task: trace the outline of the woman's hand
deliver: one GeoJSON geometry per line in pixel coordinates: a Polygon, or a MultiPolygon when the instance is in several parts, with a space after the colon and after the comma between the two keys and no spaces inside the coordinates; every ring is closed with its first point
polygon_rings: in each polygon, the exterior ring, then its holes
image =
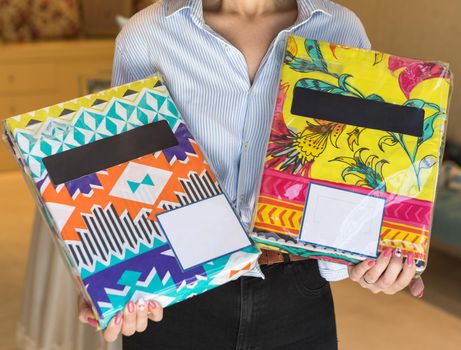
{"type": "Polygon", "coordinates": [[[349,276],[351,280],[358,283],[364,288],[368,289],[375,294],[382,292],[386,294],[392,295],[404,289],[408,286],[412,295],[418,298],[423,296],[424,285],[423,281],[420,277],[415,278],[415,274],[416,268],[413,254],[410,254],[405,261],[398,250],[394,250],[388,247],[376,260],[366,260],[355,266],[349,266],[349,276]]]}
{"type": "MultiPolygon", "coordinates": [[[[104,337],[106,341],[111,342],[115,341],[121,333],[126,336],[130,336],[137,332],[143,332],[147,327],[148,323],[148,319],[157,322],[161,321],[163,317],[163,309],[160,304],[154,301],[150,301],[147,303],[141,299],[137,303],[129,302],[126,306],[123,312],[119,312],[110,322],[106,329],[104,331],[104,337]]],[[[94,328],[98,328],[98,323],[94,318],[90,305],[79,295],[79,320],[84,323],[88,324],[94,328]]]]}

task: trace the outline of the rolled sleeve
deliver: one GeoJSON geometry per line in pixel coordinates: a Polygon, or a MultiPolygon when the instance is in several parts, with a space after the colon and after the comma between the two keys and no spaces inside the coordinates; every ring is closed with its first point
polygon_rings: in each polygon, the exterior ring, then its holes
{"type": "Polygon", "coordinates": [[[330,282],[343,280],[349,277],[347,265],[339,264],[326,261],[321,261],[321,259],[318,263],[321,276],[330,282]]]}

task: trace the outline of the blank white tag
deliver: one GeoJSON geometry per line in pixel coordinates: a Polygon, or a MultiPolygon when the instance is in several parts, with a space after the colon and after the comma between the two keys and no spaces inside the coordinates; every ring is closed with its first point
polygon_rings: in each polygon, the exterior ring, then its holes
{"type": "Polygon", "coordinates": [[[239,250],[251,245],[251,241],[237,218],[225,196],[223,194],[185,206],[156,216],[171,246],[174,253],[183,269],[187,269],[239,250]]]}
{"type": "Polygon", "coordinates": [[[385,204],[385,199],[366,195],[327,186],[311,183],[309,190],[303,217],[299,241],[353,253],[367,257],[377,257],[378,251],[378,245],[384,212],[385,204]]]}

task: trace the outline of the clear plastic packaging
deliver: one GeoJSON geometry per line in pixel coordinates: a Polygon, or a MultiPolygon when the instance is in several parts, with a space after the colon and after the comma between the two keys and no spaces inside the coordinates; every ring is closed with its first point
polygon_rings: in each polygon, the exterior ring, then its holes
{"type": "Polygon", "coordinates": [[[443,152],[452,78],[448,65],[438,62],[430,62],[394,56],[380,52],[354,48],[289,35],[280,78],[280,85],[254,218],[252,238],[264,249],[272,249],[303,256],[348,264],[355,264],[367,258],[375,258],[387,247],[399,250],[404,257],[413,254],[419,275],[426,268],[437,180],[443,152]]]}
{"type": "Polygon", "coordinates": [[[257,274],[260,252],[248,236],[226,196],[221,189],[209,164],[184,122],[160,76],[156,75],[150,78],[100,92],[40,110],[7,119],[4,124],[5,138],[17,159],[60,248],[79,286],[90,303],[102,329],[131,300],[155,300],[165,307],[216,287],[248,273],[257,274]]]}

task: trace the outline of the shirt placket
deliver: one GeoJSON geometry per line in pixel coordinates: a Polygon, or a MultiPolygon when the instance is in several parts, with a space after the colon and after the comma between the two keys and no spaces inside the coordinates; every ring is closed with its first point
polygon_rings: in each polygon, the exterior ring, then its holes
{"type": "MultiPolygon", "coordinates": [[[[277,70],[276,75],[278,80],[280,70],[282,63],[286,37],[302,25],[311,20],[312,16],[320,10],[315,10],[308,14],[304,14],[298,17],[297,21],[292,27],[282,30],[273,41],[262,61],[253,81],[253,85],[249,88],[247,101],[248,105],[244,119],[242,137],[242,151],[240,155],[239,169],[239,173],[237,185],[237,209],[244,222],[245,226],[249,226],[253,209],[252,206],[256,189],[251,187],[259,186],[259,182],[255,184],[246,176],[251,175],[244,167],[250,154],[251,140],[249,140],[249,129],[254,126],[252,117],[257,117],[257,112],[250,113],[253,108],[259,87],[264,79],[264,75],[270,74],[266,70],[267,62],[274,58],[272,56],[277,54],[278,64],[274,66],[277,70]],[[302,18],[303,15],[307,17],[302,18]]],[[[261,133],[268,142],[271,121],[265,127],[267,128],[266,132],[261,133]]],[[[259,177],[262,170],[262,165],[260,171],[253,175],[259,177]]],[[[273,102],[275,107],[275,101],[276,91],[274,91],[273,102]]],[[[277,83],[275,83],[273,88],[277,89],[277,83]]]]}
{"type": "MultiPolygon", "coordinates": [[[[271,120],[267,121],[257,120],[257,118],[271,118],[273,114],[266,116],[260,115],[257,109],[258,99],[263,94],[269,93],[263,90],[264,86],[271,86],[276,90],[278,84],[275,82],[272,84],[266,84],[270,79],[278,79],[283,57],[286,34],[292,30],[287,29],[280,32],[271,44],[265,56],[261,62],[259,69],[255,76],[253,83],[249,88],[247,94],[247,103],[246,114],[244,117],[242,135],[242,143],[239,166],[239,173],[237,187],[237,209],[246,226],[251,222],[252,204],[255,191],[253,187],[258,185],[250,176],[259,176],[261,172],[256,170],[256,174],[250,174],[249,170],[245,166],[251,161],[255,160],[250,158],[252,153],[250,148],[255,146],[255,140],[252,139],[254,128],[264,128],[259,135],[267,141],[271,125],[271,120]],[[272,65],[277,72],[267,72],[268,63],[276,60],[278,64],[272,65]]],[[[275,107],[275,101],[276,91],[271,91],[273,103],[275,107]]],[[[272,113],[273,107],[269,111],[272,113]]]]}
{"type": "MultiPolygon", "coordinates": [[[[298,17],[297,23],[291,27],[281,31],[272,42],[262,60],[256,73],[252,85],[248,76],[248,69],[244,55],[226,39],[216,32],[210,27],[204,23],[203,17],[198,18],[193,15],[192,19],[195,24],[220,43],[227,55],[230,62],[239,73],[239,75],[245,77],[247,81],[246,88],[246,103],[242,110],[241,123],[241,127],[238,131],[241,136],[241,144],[239,162],[237,165],[238,169],[238,173],[235,194],[236,192],[235,204],[237,211],[242,218],[245,226],[248,226],[251,220],[251,213],[252,209],[250,203],[252,199],[255,189],[251,187],[251,181],[246,177],[249,175],[245,165],[250,155],[250,151],[251,143],[249,130],[253,125],[252,117],[257,117],[257,113],[254,112],[255,98],[258,98],[259,87],[264,79],[264,76],[269,73],[266,70],[267,62],[271,60],[275,52],[274,48],[281,43],[286,34],[292,33],[294,30],[309,20],[311,16],[302,20],[298,17]]],[[[270,129],[270,122],[267,126],[267,137],[270,129]]],[[[281,62],[277,67],[278,71],[280,70],[281,62]]],[[[282,60],[283,52],[280,56],[280,61],[282,60]]],[[[259,171],[254,175],[259,176],[259,171]]],[[[274,105],[275,103],[275,94],[274,96],[274,105]]]]}

